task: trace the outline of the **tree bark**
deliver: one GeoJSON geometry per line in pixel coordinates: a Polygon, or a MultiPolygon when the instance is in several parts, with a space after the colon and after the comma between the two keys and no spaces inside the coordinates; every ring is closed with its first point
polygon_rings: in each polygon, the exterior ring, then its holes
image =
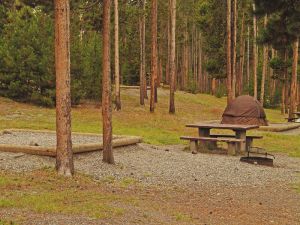
{"type": "Polygon", "coordinates": [[[116,109],[117,111],[121,110],[121,106],[120,89],[120,77],[119,58],[119,17],[118,0],[114,0],[114,26],[115,44],[115,86],[115,99],[116,109]]]}
{"type": "Polygon", "coordinates": [[[142,43],[143,53],[142,62],[143,70],[143,74],[144,82],[143,80],[144,88],[144,98],[147,99],[148,99],[147,86],[146,68],[146,35],[146,5],[145,0],[142,0],[143,9],[142,20],[142,43]]]}
{"type": "Polygon", "coordinates": [[[111,81],[110,58],[110,16],[111,0],[103,0],[103,67],[102,90],[102,106],[103,128],[103,161],[110,164],[114,164],[114,159],[112,145],[112,113],[111,90],[111,81]]]}
{"type": "Polygon", "coordinates": [[[244,70],[245,52],[245,43],[244,32],[245,14],[243,11],[242,20],[241,30],[240,37],[240,57],[239,64],[238,81],[238,87],[237,89],[238,91],[237,95],[241,95],[243,91],[244,75],[244,70]]]}
{"type": "Polygon", "coordinates": [[[171,0],[168,0],[168,15],[167,32],[167,55],[166,72],[166,76],[165,83],[168,84],[170,83],[170,54],[171,38],[171,8],[171,0]]]}
{"type": "Polygon", "coordinates": [[[176,83],[175,85],[176,79],[176,66],[175,62],[176,50],[176,0],[170,0],[171,6],[170,5],[171,25],[171,32],[170,39],[171,37],[170,44],[171,44],[170,49],[170,98],[169,113],[174,114],[175,112],[175,89],[176,83]]]}
{"type": "Polygon", "coordinates": [[[152,7],[151,11],[152,19],[151,18],[152,41],[151,56],[152,60],[151,71],[151,87],[150,106],[150,112],[154,112],[155,108],[155,99],[156,85],[157,79],[158,65],[157,53],[158,55],[157,44],[157,0],[152,0],[152,7]]]}
{"type": "Polygon", "coordinates": [[[231,48],[231,0],[227,0],[227,96],[227,101],[228,105],[233,99],[232,84],[232,73],[231,48]]]}
{"type": "Polygon", "coordinates": [[[236,96],[236,89],[237,73],[236,75],[237,58],[236,49],[237,49],[236,45],[237,39],[237,0],[233,0],[234,4],[233,5],[233,29],[232,34],[233,38],[232,45],[233,43],[232,50],[232,87],[232,95],[234,99],[236,96]]]}
{"type": "Polygon", "coordinates": [[[294,116],[293,112],[294,113],[296,111],[297,107],[297,75],[298,57],[299,39],[298,37],[297,39],[293,45],[293,60],[292,71],[291,88],[290,107],[289,114],[289,118],[293,118],[294,116]]]}
{"type": "MultiPolygon", "coordinates": [[[[265,88],[265,84],[266,76],[268,68],[268,48],[267,44],[264,44],[263,51],[263,67],[262,71],[261,88],[261,93],[260,100],[262,107],[264,104],[265,88]]],[[[267,23],[267,14],[264,19],[264,26],[266,29],[267,23]]]]}
{"type": "Polygon", "coordinates": [[[212,78],[211,89],[211,94],[214,95],[216,94],[216,86],[217,82],[216,84],[216,78],[212,78]]]}
{"type": "MultiPolygon", "coordinates": [[[[276,79],[273,79],[274,72],[272,68],[270,68],[270,75],[269,73],[270,79],[270,97],[273,101],[274,95],[275,97],[276,83],[276,79]]],[[[271,55],[272,60],[275,56],[275,50],[273,47],[271,51],[272,52],[271,55]]]]}
{"type": "MultiPolygon", "coordinates": [[[[285,68],[283,74],[282,88],[281,97],[281,113],[283,116],[286,112],[286,91],[287,75],[287,68],[285,68]]],[[[288,56],[288,51],[286,48],[284,51],[284,60],[285,64],[286,64],[288,56]]]]}
{"type": "Polygon", "coordinates": [[[250,29],[248,25],[247,40],[247,72],[246,70],[247,76],[247,86],[248,92],[249,94],[250,88],[250,29]]]}
{"type": "MultiPolygon", "coordinates": [[[[257,58],[257,46],[256,42],[257,36],[257,20],[256,15],[253,15],[253,26],[254,32],[253,49],[253,71],[254,89],[254,97],[256,100],[258,96],[257,87],[257,65],[258,61],[257,58]]],[[[255,4],[253,4],[253,10],[255,13],[255,4]]]]}
{"type": "MultiPolygon", "coordinates": [[[[145,15],[141,15],[139,19],[139,23],[140,39],[140,104],[143,105],[144,105],[145,93],[145,73],[144,56],[144,51],[145,49],[143,43],[144,45],[144,40],[145,36],[143,26],[144,20],[143,22],[144,16],[145,15]]],[[[145,0],[141,1],[142,6],[142,10],[143,8],[144,1],[145,0]]],[[[142,13],[144,14],[144,12],[142,13]]]]}
{"type": "Polygon", "coordinates": [[[202,37],[201,33],[199,33],[199,37],[198,50],[199,48],[198,53],[199,51],[198,56],[198,82],[197,80],[198,84],[198,88],[200,92],[203,92],[202,83],[202,78],[203,74],[202,69],[202,37]]]}
{"type": "Polygon", "coordinates": [[[70,6],[68,0],[55,0],[55,58],[56,80],[56,125],[57,147],[56,168],[59,175],[68,176],[72,176],[74,172],[73,158],[71,134],[71,91],[70,82],[71,84],[70,75],[70,6]]]}

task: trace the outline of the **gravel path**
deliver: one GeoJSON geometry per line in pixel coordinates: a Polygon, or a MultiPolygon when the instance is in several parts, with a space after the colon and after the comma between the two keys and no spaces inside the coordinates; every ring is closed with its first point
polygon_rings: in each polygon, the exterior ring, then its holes
{"type": "MultiPolygon", "coordinates": [[[[36,143],[40,146],[48,147],[52,147],[56,146],[56,134],[54,133],[32,132],[20,132],[14,131],[12,132],[5,132],[4,134],[0,135],[0,144],[22,145],[28,145],[28,146],[36,143]]],[[[102,142],[102,136],[88,135],[79,135],[76,134],[72,135],[72,141],[74,145],[79,144],[97,143],[102,142]]]]}
{"type": "MultiPolygon", "coordinates": [[[[256,187],[262,185],[267,185],[273,182],[280,183],[290,183],[295,182],[300,171],[300,160],[296,158],[292,158],[282,155],[277,155],[275,162],[275,168],[247,164],[239,162],[239,157],[232,157],[219,155],[201,154],[194,155],[187,152],[182,151],[183,146],[172,146],[160,148],[144,144],[131,146],[122,148],[115,149],[115,157],[116,165],[109,165],[102,162],[102,152],[96,152],[85,154],[75,155],[75,162],[76,171],[91,175],[97,179],[102,179],[113,178],[119,180],[130,177],[135,179],[145,185],[173,185],[188,186],[192,184],[197,186],[230,187],[239,187],[243,186],[256,187]]],[[[5,153],[0,152],[0,169],[8,169],[18,171],[26,171],[48,166],[53,167],[55,161],[53,158],[33,156],[22,154],[5,153]]]]}

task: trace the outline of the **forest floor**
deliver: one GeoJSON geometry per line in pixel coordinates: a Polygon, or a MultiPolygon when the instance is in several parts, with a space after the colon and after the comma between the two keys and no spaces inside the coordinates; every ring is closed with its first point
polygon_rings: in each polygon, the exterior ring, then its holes
{"type": "MultiPolygon", "coordinates": [[[[254,144],[276,153],[275,167],[271,168],[240,163],[239,158],[222,155],[199,154],[193,155],[183,150],[184,146],[178,137],[184,134],[194,134],[194,130],[185,128],[186,123],[211,120],[219,120],[226,105],[226,99],[200,94],[196,95],[180,92],[176,94],[177,115],[168,115],[168,90],[159,89],[159,102],[155,113],[149,113],[149,104],[143,107],[139,105],[138,90],[122,90],[122,111],[113,113],[114,134],[143,136],[145,143],[115,150],[116,166],[105,165],[101,160],[101,153],[97,152],[75,156],[76,177],[72,179],[64,179],[56,176],[54,169],[55,160],[52,158],[0,152],[0,224],[156,224],[205,224],[209,225],[270,224],[300,224],[300,158],[300,141],[298,132],[289,134],[254,131],[264,136],[264,140],[258,141],[254,144]]],[[[44,129],[55,130],[55,110],[15,102],[0,97],[0,129],[13,128],[44,129]]],[[[98,104],[87,103],[72,109],[73,131],[97,133],[101,132],[101,110],[98,104]]],[[[278,110],[266,110],[269,122],[284,122],[284,118],[278,110]]]]}

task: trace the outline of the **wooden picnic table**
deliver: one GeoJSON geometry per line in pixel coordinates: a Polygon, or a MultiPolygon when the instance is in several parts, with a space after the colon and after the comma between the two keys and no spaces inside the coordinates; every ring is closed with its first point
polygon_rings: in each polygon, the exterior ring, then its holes
{"type": "Polygon", "coordinates": [[[216,129],[231,130],[235,132],[235,138],[240,139],[245,141],[241,143],[238,146],[238,151],[241,152],[245,152],[246,150],[246,136],[247,138],[246,132],[249,130],[256,129],[260,127],[257,125],[243,125],[229,124],[209,123],[196,123],[194,124],[187,124],[186,127],[195,128],[197,128],[199,133],[199,136],[202,137],[210,137],[210,132],[212,129],[216,129]]]}

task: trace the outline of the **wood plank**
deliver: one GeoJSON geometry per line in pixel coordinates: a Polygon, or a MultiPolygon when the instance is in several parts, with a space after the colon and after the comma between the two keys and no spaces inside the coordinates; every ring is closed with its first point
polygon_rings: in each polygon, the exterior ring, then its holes
{"type": "Polygon", "coordinates": [[[180,139],[185,140],[197,141],[195,140],[203,141],[220,142],[237,142],[242,143],[246,141],[242,139],[232,138],[222,138],[218,137],[220,138],[203,137],[197,137],[181,136],[183,137],[180,137],[180,139]]]}
{"type": "MultiPolygon", "coordinates": [[[[219,134],[211,134],[210,137],[230,137],[234,138],[237,136],[233,135],[219,134]]],[[[254,135],[247,135],[246,138],[258,139],[262,139],[263,137],[264,136],[254,135]]]]}
{"type": "Polygon", "coordinates": [[[260,127],[257,125],[243,125],[231,124],[227,124],[209,123],[197,123],[193,124],[187,124],[186,127],[195,128],[215,129],[222,129],[239,130],[245,130],[256,129],[260,127]]]}

